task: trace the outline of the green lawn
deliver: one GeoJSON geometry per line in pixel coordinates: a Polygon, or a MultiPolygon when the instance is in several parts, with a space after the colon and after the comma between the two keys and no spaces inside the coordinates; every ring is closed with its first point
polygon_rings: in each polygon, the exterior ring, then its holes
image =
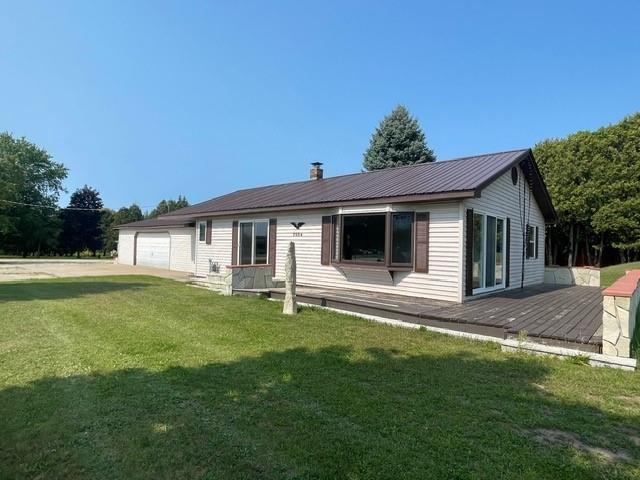
{"type": "Polygon", "coordinates": [[[640,374],[585,366],[557,360],[501,352],[495,344],[473,342],[428,332],[390,327],[321,310],[305,309],[296,318],[280,315],[281,304],[259,299],[221,296],[167,280],[130,276],[24,282],[0,285],[0,478],[167,478],[363,478],[529,478],[640,478],[640,374]]]}
{"type": "Polygon", "coordinates": [[[601,287],[607,287],[611,285],[618,279],[624,275],[627,270],[640,269],[640,262],[632,262],[630,263],[620,264],[602,268],[600,273],[601,277],[601,287]]]}

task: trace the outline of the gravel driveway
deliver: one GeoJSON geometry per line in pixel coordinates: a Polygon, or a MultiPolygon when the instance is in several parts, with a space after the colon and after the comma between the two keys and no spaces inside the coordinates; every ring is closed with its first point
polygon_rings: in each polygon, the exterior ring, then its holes
{"type": "Polygon", "coordinates": [[[91,276],[126,275],[152,275],[182,281],[188,281],[190,274],[188,273],[147,267],[122,265],[114,264],[112,260],[84,259],[49,259],[45,260],[31,259],[0,259],[0,282],[32,279],[91,276]]]}

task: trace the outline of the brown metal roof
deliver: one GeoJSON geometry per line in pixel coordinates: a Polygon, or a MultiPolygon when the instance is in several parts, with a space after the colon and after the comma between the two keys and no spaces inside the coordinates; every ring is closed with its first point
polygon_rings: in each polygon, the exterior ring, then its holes
{"type": "Polygon", "coordinates": [[[120,225],[114,228],[137,228],[154,229],[174,227],[174,228],[194,226],[194,222],[189,219],[181,217],[177,218],[159,218],[147,219],[120,225]]]}
{"type": "Polygon", "coordinates": [[[530,149],[524,149],[462,158],[347,175],[241,190],[163,215],[159,219],[193,219],[198,217],[230,215],[243,213],[294,210],[350,204],[359,204],[387,202],[409,202],[466,198],[480,195],[482,189],[507,170],[518,163],[522,166],[545,217],[549,221],[555,220],[555,211],[534,160],[530,149]]]}

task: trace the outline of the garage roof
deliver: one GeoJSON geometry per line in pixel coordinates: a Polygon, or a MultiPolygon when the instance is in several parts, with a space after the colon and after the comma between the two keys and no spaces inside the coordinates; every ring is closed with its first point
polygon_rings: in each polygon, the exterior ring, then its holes
{"type": "Polygon", "coordinates": [[[183,218],[153,218],[119,225],[115,228],[129,228],[152,229],[167,228],[171,227],[175,228],[186,227],[192,227],[196,224],[191,220],[183,218]]]}

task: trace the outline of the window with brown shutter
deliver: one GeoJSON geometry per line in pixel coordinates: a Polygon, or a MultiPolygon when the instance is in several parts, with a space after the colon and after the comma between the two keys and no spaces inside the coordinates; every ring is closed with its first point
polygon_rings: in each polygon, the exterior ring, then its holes
{"type": "Polygon", "coordinates": [[[276,257],[276,245],[277,223],[277,219],[274,218],[269,220],[269,239],[268,243],[269,245],[268,262],[271,266],[273,275],[275,275],[276,257]]]}
{"type": "Polygon", "coordinates": [[[237,265],[238,261],[238,221],[232,221],[232,254],[231,265],[237,265]]]}
{"type": "Polygon", "coordinates": [[[415,215],[415,258],[414,271],[421,273],[428,273],[429,255],[429,212],[417,212],[415,215]]]}
{"type": "Polygon", "coordinates": [[[473,231],[474,223],[474,209],[466,209],[466,216],[465,247],[465,296],[473,296],[473,255],[474,235],[473,231]]]}
{"type": "Polygon", "coordinates": [[[212,220],[207,220],[206,225],[206,243],[207,245],[211,245],[212,241],[212,220]]]}
{"type": "Polygon", "coordinates": [[[332,215],[322,216],[321,246],[321,265],[329,265],[331,262],[331,241],[332,219],[332,215]]]}
{"type": "Polygon", "coordinates": [[[511,233],[510,218],[506,218],[506,241],[505,264],[505,287],[509,287],[510,283],[510,259],[511,237],[511,233]]]}

